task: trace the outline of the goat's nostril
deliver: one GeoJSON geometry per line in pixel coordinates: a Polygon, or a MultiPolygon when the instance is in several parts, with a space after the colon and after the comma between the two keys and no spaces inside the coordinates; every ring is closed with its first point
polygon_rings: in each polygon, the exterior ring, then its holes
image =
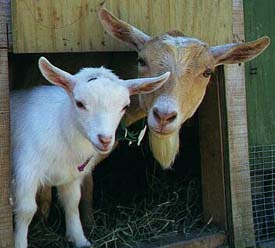
{"type": "Polygon", "coordinates": [[[153,110],[153,114],[155,118],[159,121],[162,119],[160,114],[158,108],[154,107],[153,110]]]}
{"type": "Polygon", "coordinates": [[[99,134],[98,137],[99,141],[101,142],[103,146],[107,146],[111,143],[112,139],[112,136],[107,136],[99,134]]]}
{"type": "Polygon", "coordinates": [[[167,114],[167,118],[166,121],[170,123],[170,122],[174,121],[177,117],[177,112],[173,111],[173,112],[167,114]]]}
{"type": "Polygon", "coordinates": [[[165,124],[173,122],[177,117],[177,113],[176,111],[168,112],[163,112],[159,111],[159,109],[155,107],[154,109],[153,107],[153,114],[155,118],[158,122],[163,122],[163,124],[165,124]]]}

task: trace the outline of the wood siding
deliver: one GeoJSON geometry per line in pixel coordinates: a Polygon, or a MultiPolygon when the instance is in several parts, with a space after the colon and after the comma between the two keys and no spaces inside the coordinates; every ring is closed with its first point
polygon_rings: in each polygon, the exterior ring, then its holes
{"type": "Polygon", "coordinates": [[[97,11],[102,5],[111,11],[117,16],[141,29],[151,35],[161,34],[171,29],[177,29],[182,31],[187,35],[193,36],[214,44],[226,42],[230,40],[230,34],[228,31],[231,27],[231,1],[225,0],[199,0],[195,1],[183,0],[108,0],[104,1],[100,0],[95,0],[91,1],[87,0],[76,1],[72,0],[61,1],[49,0],[14,0],[12,6],[13,28],[13,51],[17,53],[52,52],[74,52],[97,51],[125,51],[129,49],[113,39],[104,31],[97,17],[97,11]]]}

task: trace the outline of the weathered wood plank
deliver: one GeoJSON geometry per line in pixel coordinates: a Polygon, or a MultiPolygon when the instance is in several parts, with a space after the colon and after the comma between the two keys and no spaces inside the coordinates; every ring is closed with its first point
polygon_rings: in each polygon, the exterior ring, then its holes
{"type": "Polygon", "coordinates": [[[7,31],[6,27],[7,19],[6,19],[9,6],[8,1],[0,0],[0,67],[0,134],[0,221],[0,248],[9,248],[13,247],[13,230],[12,215],[12,211],[9,200],[10,198],[10,183],[11,185],[10,176],[10,138],[9,115],[9,88],[8,65],[8,56],[7,31]]]}
{"type": "MultiPolygon", "coordinates": [[[[230,65],[225,67],[225,87],[227,111],[229,158],[230,170],[229,168],[230,180],[231,210],[232,218],[232,224],[235,247],[239,248],[248,247],[255,247],[255,241],[253,223],[251,193],[248,150],[247,117],[246,104],[245,78],[244,65],[230,65]]],[[[244,40],[243,9],[243,4],[242,0],[233,0],[233,41],[238,42],[244,40]]]]}
{"type": "Polygon", "coordinates": [[[41,52],[73,52],[96,51],[128,51],[126,47],[112,38],[104,31],[97,17],[97,10],[103,5],[110,10],[117,16],[143,30],[149,34],[154,35],[168,31],[170,29],[178,29],[182,31],[186,34],[200,38],[211,44],[216,44],[228,41],[228,34],[222,30],[227,30],[228,26],[231,26],[231,14],[229,10],[231,9],[231,1],[225,0],[199,0],[195,1],[183,0],[108,0],[104,1],[100,0],[87,1],[89,0],[76,1],[70,0],[66,1],[42,0],[35,1],[29,0],[14,0],[12,5],[14,49],[14,52],[20,53],[41,52]],[[213,9],[215,13],[213,16],[213,9]]]}

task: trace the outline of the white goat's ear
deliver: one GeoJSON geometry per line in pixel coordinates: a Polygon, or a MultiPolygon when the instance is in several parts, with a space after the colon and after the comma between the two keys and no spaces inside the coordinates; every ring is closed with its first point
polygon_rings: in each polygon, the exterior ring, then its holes
{"type": "Polygon", "coordinates": [[[152,92],[156,90],[162,86],[168,79],[170,75],[170,72],[168,72],[156,77],[146,78],[132,79],[128,80],[124,80],[129,90],[130,94],[130,95],[139,94],[144,94],[152,92]]]}
{"type": "Polygon", "coordinates": [[[40,57],[39,62],[39,68],[42,74],[49,82],[53,84],[64,88],[68,93],[72,93],[73,87],[74,87],[73,76],[69,73],[62,70],[54,66],[44,57],[40,57]]]}
{"type": "Polygon", "coordinates": [[[105,30],[115,38],[125,43],[130,47],[136,50],[137,51],[141,50],[141,49],[148,40],[150,40],[150,36],[149,36],[136,28],[112,15],[109,11],[104,8],[101,8],[98,13],[99,18],[105,30]]]}
{"type": "Polygon", "coordinates": [[[270,38],[266,36],[265,36],[253,41],[245,43],[234,43],[211,47],[210,49],[214,57],[215,61],[215,65],[228,64],[233,64],[245,62],[250,60],[256,57],[260,54],[269,46],[270,42],[270,38]]]}

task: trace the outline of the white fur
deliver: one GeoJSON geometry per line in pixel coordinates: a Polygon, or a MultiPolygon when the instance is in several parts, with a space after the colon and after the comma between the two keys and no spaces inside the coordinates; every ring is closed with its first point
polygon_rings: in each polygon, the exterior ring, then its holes
{"type": "Polygon", "coordinates": [[[44,185],[57,186],[60,199],[65,210],[66,220],[66,235],[77,247],[90,246],[90,242],[85,238],[80,221],[78,206],[80,198],[80,185],[85,175],[91,172],[95,165],[99,155],[110,152],[115,140],[115,131],[124,113],[123,107],[129,104],[131,91],[136,92],[142,91],[144,93],[157,89],[168,79],[169,73],[164,76],[142,80],[121,80],[108,70],[103,68],[85,68],[74,76],[51,65],[46,59],[41,58],[40,68],[44,76],[58,86],[61,79],[66,82],[62,86],[66,91],[56,86],[43,86],[28,90],[14,93],[11,98],[12,158],[14,183],[13,187],[15,200],[16,223],[15,230],[15,248],[27,248],[28,227],[37,208],[35,198],[38,188],[44,185]],[[111,137],[111,141],[105,150],[97,135],[111,137]],[[94,156],[83,171],[79,171],[77,166],[84,163],[90,156],[94,156]],[[85,103],[85,109],[77,108],[75,100],[85,103]],[[150,90],[143,89],[150,83],[150,90]],[[97,78],[90,81],[91,78],[97,78]],[[71,90],[67,89],[72,86],[71,90]]]}

